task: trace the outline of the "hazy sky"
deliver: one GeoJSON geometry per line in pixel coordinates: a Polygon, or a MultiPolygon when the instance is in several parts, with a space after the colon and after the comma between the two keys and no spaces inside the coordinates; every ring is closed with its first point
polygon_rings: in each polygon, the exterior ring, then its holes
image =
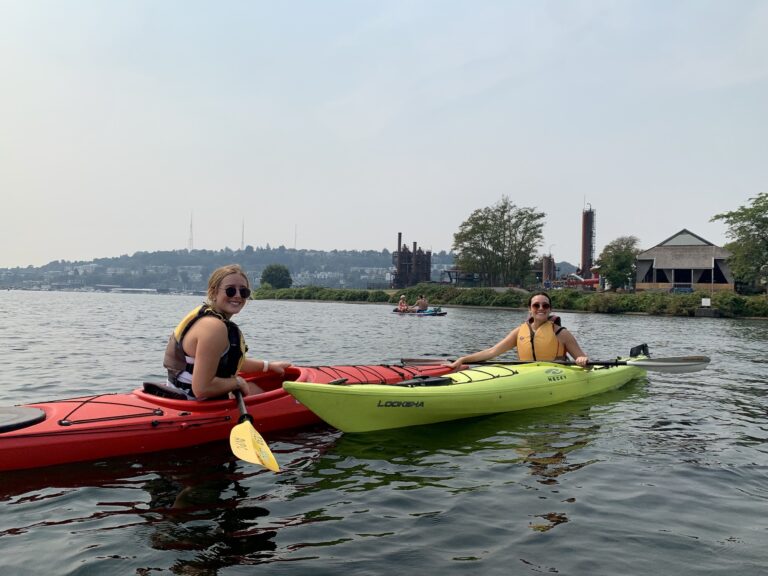
{"type": "Polygon", "coordinates": [[[316,249],[396,249],[397,236],[435,251],[451,250],[453,235],[475,209],[491,206],[507,194],[519,207],[534,207],[547,214],[541,253],[551,251],[556,259],[578,264],[582,211],[587,203],[596,211],[596,254],[618,236],[635,235],[649,249],[684,227],[719,245],[726,241],[724,224],[708,222],[714,214],[739,208],[768,186],[768,0],[512,1],[384,1],[0,0],[0,267],[38,266],[53,260],[83,260],[149,251],[187,248],[192,216],[195,249],[240,248],[243,221],[245,245],[316,249]]]}

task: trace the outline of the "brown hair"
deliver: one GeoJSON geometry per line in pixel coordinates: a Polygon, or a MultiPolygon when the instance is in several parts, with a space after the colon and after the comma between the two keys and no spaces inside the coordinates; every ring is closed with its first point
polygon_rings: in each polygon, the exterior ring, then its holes
{"type": "Polygon", "coordinates": [[[225,277],[231,274],[240,274],[245,280],[246,286],[250,289],[250,283],[247,275],[243,269],[237,264],[230,264],[218,268],[212,272],[208,280],[207,297],[209,303],[213,303],[215,300],[216,293],[225,277]]]}
{"type": "Polygon", "coordinates": [[[550,306],[551,308],[551,299],[547,292],[540,291],[532,294],[531,295],[528,300],[528,307],[530,308],[533,298],[537,296],[545,296],[547,299],[550,306]]]}

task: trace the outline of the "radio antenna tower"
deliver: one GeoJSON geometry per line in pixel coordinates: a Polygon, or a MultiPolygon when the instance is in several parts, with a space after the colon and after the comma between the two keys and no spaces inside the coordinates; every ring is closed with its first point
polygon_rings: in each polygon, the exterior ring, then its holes
{"type": "Polygon", "coordinates": [[[244,249],[244,218],[242,219],[241,236],[241,243],[240,250],[243,251],[244,249]]]}
{"type": "Polygon", "coordinates": [[[191,212],[190,217],[189,235],[188,244],[188,250],[192,251],[193,247],[193,212],[191,212]]]}

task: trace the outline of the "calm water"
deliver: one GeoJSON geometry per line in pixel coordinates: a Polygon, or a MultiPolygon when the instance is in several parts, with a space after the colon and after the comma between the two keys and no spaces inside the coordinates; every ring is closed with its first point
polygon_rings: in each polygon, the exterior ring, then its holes
{"type": "MultiPolygon", "coordinates": [[[[392,574],[727,575],[768,574],[768,417],[767,376],[768,322],[565,314],[562,319],[594,358],[610,359],[645,341],[657,357],[707,353],[714,359],[706,371],[678,376],[653,372],[615,392],[554,407],[419,428],[362,435],[344,435],[326,426],[266,437],[284,470],[277,475],[233,459],[225,442],[191,450],[0,475],[0,574],[99,575],[392,574]]],[[[1,292],[0,297],[0,406],[103,392],[125,392],[144,379],[162,377],[161,358],[170,329],[199,299],[194,297],[100,294],[1,292]]],[[[238,318],[254,356],[306,364],[393,362],[404,356],[458,355],[490,345],[523,319],[521,312],[453,309],[443,318],[411,318],[390,313],[390,306],[253,301],[238,318]]]]}

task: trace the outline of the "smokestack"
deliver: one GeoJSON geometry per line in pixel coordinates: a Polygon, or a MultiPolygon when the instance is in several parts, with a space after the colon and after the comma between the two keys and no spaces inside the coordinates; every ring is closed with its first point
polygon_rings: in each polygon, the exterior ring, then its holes
{"type": "Polygon", "coordinates": [[[584,279],[588,279],[592,277],[591,269],[594,263],[595,239],[595,212],[588,203],[589,208],[584,210],[582,216],[582,234],[581,257],[581,275],[584,279]]]}

